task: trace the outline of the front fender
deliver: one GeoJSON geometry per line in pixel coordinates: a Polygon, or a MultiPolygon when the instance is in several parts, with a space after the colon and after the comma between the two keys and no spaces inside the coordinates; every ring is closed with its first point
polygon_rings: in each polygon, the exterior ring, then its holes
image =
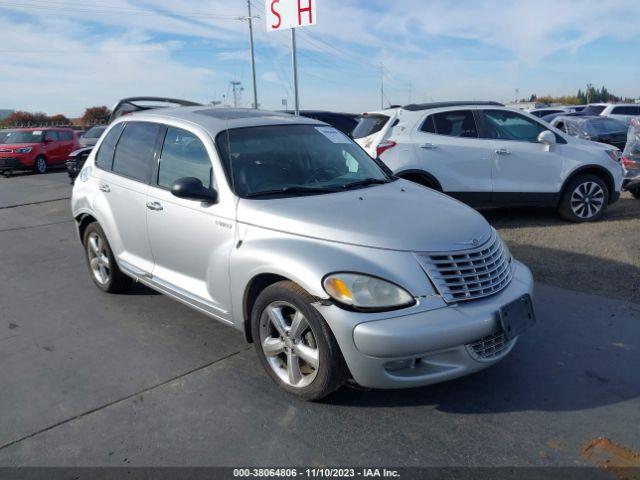
{"type": "Polygon", "coordinates": [[[412,253],[408,252],[365,247],[283,233],[259,227],[246,226],[240,229],[240,244],[236,246],[231,255],[230,281],[231,285],[233,318],[236,326],[240,327],[240,322],[244,322],[244,301],[246,291],[253,279],[262,274],[275,274],[295,282],[313,296],[322,299],[329,298],[322,285],[323,278],[330,273],[344,271],[365,273],[389,280],[406,289],[415,297],[421,297],[420,308],[434,308],[435,302],[440,307],[442,300],[435,293],[427,277],[412,253]]]}

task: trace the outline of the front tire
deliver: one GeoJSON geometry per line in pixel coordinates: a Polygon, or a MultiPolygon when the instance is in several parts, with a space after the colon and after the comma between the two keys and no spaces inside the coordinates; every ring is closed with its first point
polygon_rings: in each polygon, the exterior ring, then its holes
{"type": "Polygon", "coordinates": [[[338,345],[326,322],[319,313],[311,304],[317,300],[299,286],[289,281],[281,281],[266,288],[258,297],[253,308],[251,316],[254,345],[262,366],[275,383],[285,390],[303,399],[313,401],[322,399],[341,387],[348,379],[348,370],[338,345]]]}
{"type": "Polygon", "coordinates": [[[560,215],[565,219],[572,222],[579,223],[599,220],[605,212],[609,202],[609,190],[606,183],[600,177],[593,175],[579,175],[568,184],[563,195],[559,208],[560,215]]]}
{"type": "Polygon", "coordinates": [[[83,237],[83,243],[85,250],[85,258],[93,281],[96,286],[103,291],[109,293],[122,293],[127,291],[130,287],[132,283],[132,279],[121,272],[116,262],[103,230],[97,222],[92,222],[86,228],[83,237]]]}
{"type": "Polygon", "coordinates": [[[34,166],[34,173],[39,174],[43,174],[47,172],[48,166],[46,158],[42,156],[38,156],[35,161],[34,166]]]}
{"type": "Polygon", "coordinates": [[[635,199],[640,199],[640,187],[638,187],[631,189],[630,192],[635,199]]]}

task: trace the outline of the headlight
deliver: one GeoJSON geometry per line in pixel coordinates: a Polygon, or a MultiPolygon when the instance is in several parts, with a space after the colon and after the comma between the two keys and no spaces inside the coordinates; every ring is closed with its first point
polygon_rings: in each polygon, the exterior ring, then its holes
{"type": "Polygon", "coordinates": [[[18,153],[23,154],[31,152],[32,148],[30,147],[21,147],[23,148],[19,148],[15,149],[15,153],[18,153]]]}
{"type": "Polygon", "coordinates": [[[335,273],[327,276],[323,281],[323,287],[330,296],[339,303],[359,309],[380,310],[394,309],[415,304],[413,296],[402,288],[390,282],[368,275],[353,273],[335,273]]]}
{"type": "Polygon", "coordinates": [[[618,162],[620,161],[621,154],[622,154],[621,150],[617,149],[609,149],[605,151],[607,154],[613,161],[618,162]]]}

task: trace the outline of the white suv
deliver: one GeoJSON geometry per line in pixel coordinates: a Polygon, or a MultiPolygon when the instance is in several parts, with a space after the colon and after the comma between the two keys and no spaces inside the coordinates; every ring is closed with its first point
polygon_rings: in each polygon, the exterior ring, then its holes
{"type": "Polygon", "coordinates": [[[623,175],[619,160],[620,152],[611,146],[572,137],[529,114],[513,110],[492,102],[443,102],[408,106],[365,114],[352,136],[370,155],[379,157],[398,176],[446,193],[474,206],[528,205],[556,207],[565,219],[577,222],[596,220],[602,216],[607,206],[619,198],[623,175]]]}
{"type": "Polygon", "coordinates": [[[610,117],[618,120],[629,126],[632,119],[636,117],[640,117],[640,104],[608,104],[602,111],[599,115],[610,117]]]}

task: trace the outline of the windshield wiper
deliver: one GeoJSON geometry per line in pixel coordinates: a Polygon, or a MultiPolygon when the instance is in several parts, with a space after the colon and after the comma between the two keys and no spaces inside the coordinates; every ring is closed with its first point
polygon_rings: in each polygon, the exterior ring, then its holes
{"type": "Polygon", "coordinates": [[[347,189],[370,185],[383,184],[389,183],[389,180],[372,178],[368,178],[363,180],[355,182],[342,185],[342,189],[347,189]]]}
{"type": "Polygon", "coordinates": [[[278,195],[282,194],[289,195],[289,194],[296,195],[303,195],[327,193],[334,193],[338,190],[332,188],[308,187],[294,186],[289,187],[284,187],[280,189],[276,189],[257,192],[250,193],[244,196],[247,198],[252,198],[264,196],[278,195]]]}

